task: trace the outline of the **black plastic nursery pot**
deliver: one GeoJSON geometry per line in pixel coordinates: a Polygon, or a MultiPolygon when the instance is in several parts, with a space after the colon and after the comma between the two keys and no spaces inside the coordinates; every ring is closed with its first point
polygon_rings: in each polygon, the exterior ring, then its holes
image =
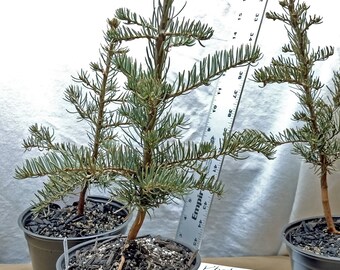
{"type": "Polygon", "coordinates": [[[332,257],[319,255],[312,252],[303,250],[303,249],[292,244],[290,240],[291,234],[293,230],[294,230],[303,223],[317,219],[324,220],[324,217],[313,217],[306,219],[302,219],[291,223],[286,226],[283,231],[283,239],[287,247],[291,262],[292,270],[340,270],[340,257],[332,257]]]}
{"type": "MultiPolygon", "coordinates": [[[[68,260],[72,261],[72,257],[79,257],[82,251],[83,250],[87,249],[87,250],[91,249],[95,250],[96,249],[100,249],[101,248],[97,247],[99,243],[101,243],[111,241],[117,239],[122,236],[115,235],[117,236],[107,236],[101,237],[97,239],[93,239],[86,242],[84,242],[75,246],[70,249],[67,255],[68,256],[68,260]]],[[[198,270],[201,264],[201,258],[199,253],[192,247],[180,241],[161,237],[160,239],[168,240],[172,242],[176,243],[180,245],[194,253],[195,253],[195,258],[192,263],[190,268],[186,269],[189,270],[198,270]]],[[[63,253],[58,259],[56,263],[55,269],[58,270],[65,270],[67,269],[65,265],[65,254],[63,253]]],[[[141,236],[137,238],[149,237],[147,236],[141,236]]],[[[82,268],[84,267],[80,268],[85,270],[88,268],[82,268]]],[[[92,268],[90,269],[94,269],[96,268],[92,268]]],[[[112,266],[107,266],[110,267],[112,266]]]]}
{"type": "MultiPolygon", "coordinates": [[[[64,251],[64,238],[53,237],[49,237],[41,235],[34,233],[25,228],[26,221],[31,218],[33,214],[30,207],[21,214],[18,219],[18,223],[19,227],[23,230],[27,243],[31,260],[33,270],[55,270],[56,261],[59,257],[64,251]]],[[[94,235],[78,237],[71,237],[67,238],[67,243],[68,249],[79,244],[101,236],[114,235],[124,234],[126,232],[128,224],[131,218],[131,215],[129,215],[129,211],[124,208],[124,204],[116,201],[110,201],[109,204],[114,206],[125,214],[127,218],[125,222],[114,228],[106,232],[94,235]]],[[[89,200],[106,203],[108,202],[108,198],[100,196],[87,196],[89,200]]]]}

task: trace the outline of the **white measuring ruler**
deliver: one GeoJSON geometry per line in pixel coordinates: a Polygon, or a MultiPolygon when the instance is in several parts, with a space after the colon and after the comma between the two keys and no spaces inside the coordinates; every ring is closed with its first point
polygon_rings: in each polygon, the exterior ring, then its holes
{"type": "MultiPolygon", "coordinates": [[[[245,83],[248,75],[249,65],[228,70],[219,80],[210,109],[207,124],[203,136],[203,141],[218,142],[221,137],[222,139],[224,131],[231,132],[245,83]]],[[[196,190],[185,198],[184,204],[176,235],[176,239],[188,244],[199,249],[202,241],[204,230],[206,224],[213,195],[207,191],[196,190]]],[[[229,41],[227,45],[236,47],[242,44],[249,44],[256,45],[257,40],[265,12],[268,0],[237,0],[237,9],[235,17],[231,24],[225,26],[233,29],[230,36],[225,39],[229,41]]],[[[223,161],[223,157],[217,160],[213,160],[208,162],[209,172],[208,176],[214,176],[218,179],[223,161]]]]}

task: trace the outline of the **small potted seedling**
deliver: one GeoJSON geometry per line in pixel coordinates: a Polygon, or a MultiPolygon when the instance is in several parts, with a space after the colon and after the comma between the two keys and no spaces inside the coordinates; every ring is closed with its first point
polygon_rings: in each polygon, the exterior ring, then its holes
{"type": "Polygon", "coordinates": [[[340,238],[339,232],[340,224],[340,219],[332,216],[328,192],[328,177],[331,172],[336,169],[335,162],[339,159],[340,147],[339,135],[340,131],[340,72],[333,72],[333,87],[324,86],[317,75],[315,64],[320,61],[325,61],[335,52],[332,46],[313,49],[308,36],[309,29],[315,25],[322,23],[322,18],[316,15],[310,16],[308,12],[309,6],[304,2],[292,0],[278,1],[284,12],[280,14],[271,11],[266,14],[267,18],[280,21],[285,24],[289,42],[282,47],[283,55],[273,58],[269,66],[257,69],[254,73],[254,80],[264,85],[278,83],[286,83],[289,90],[294,92],[301,108],[292,115],[292,120],[297,122],[296,127],[287,129],[277,135],[270,136],[270,141],[276,145],[291,144],[293,154],[300,155],[305,161],[313,166],[315,173],[319,177],[321,192],[321,202],[323,209],[323,216],[301,220],[288,225],[284,231],[284,238],[291,256],[294,270],[316,269],[340,269],[340,249],[338,245],[340,238]]]}
{"type": "Polygon", "coordinates": [[[55,262],[63,251],[63,245],[66,240],[68,248],[99,236],[124,233],[130,218],[129,212],[123,204],[117,201],[111,201],[109,197],[97,196],[87,196],[88,190],[92,185],[104,188],[111,183],[112,174],[116,174],[109,166],[111,156],[107,154],[115,143],[116,135],[115,127],[123,124],[116,119],[116,105],[123,99],[118,92],[118,87],[116,79],[117,71],[112,63],[114,56],[126,52],[120,45],[110,34],[116,26],[117,21],[111,21],[110,26],[105,34],[105,43],[101,49],[101,57],[99,62],[90,64],[91,72],[81,70],[77,77],[73,78],[75,84],[68,87],[65,91],[65,100],[73,106],[74,110],[68,112],[72,115],[77,115],[78,120],[86,123],[88,129],[83,131],[79,128],[80,133],[87,134],[88,145],[78,145],[70,142],[56,143],[54,129],[36,124],[29,128],[30,136],[22,143],[25,150],[39,149],[42,153],[37,157],[27,159],[22,166],[16,169],[16,178],[21,179],[40,177],[48,177],[42,189],[37,192],[34,206],[27,209],[19,218],[19,226],[23,229],[28,243],[33,269],[38,270],[55,269],[55,262]],[[69,196],[77,198],[73,204],[61,205],[55,204],[66,200],[69,196]]]}
{"type": "MultiPolygon", "coordinates": [[[[137,213],[126,237],[93,241],[69,250],[71,254],[69,262],[65,255],[60,257],[57,264],[57,269],[62,269],[67,266],[71,269],[152,269],[197,269],[199,265],[199,258],[196,251],[181,243],[155,236],[140,236],[139,233],[145,219],[150,211],[185,195],[195,189],[206,190],[218,195],[223,194],[223,184],[214,177],[209,177],[207,161],[226,155],[245,158],[241,153],[249,151],[259,152],[271,159],[273,152],[273,145],[267,142],[267,137],[261,132],[254,130],[247,130],[222,134],[217,146],[211,141],[198,143],[183,139],[184,131],[191,128],[189,116],[175,111],[172,103],[178,99],[185,99],[188,94],[218,78],[232,68],[256,62],[261,55],[258,48],[245,45],[227,50],[217,51],[194,63],[191,69],[177,72],[171,69],[171,53],[178,47],[192,46],[210,39],[213,35],[213,29],[204,23],[180,17],[181,10],[176,11],[173,0],[155,1],[151,18],[146,18],[126,8],[121,8],[116,11],[116,18],[122,23],[112,34],[116,40],[127,46],[134,40],[144,39],[147,43],[144,62],[140,62],[126,54],[116,54],[111,64],[126,78],[124,98],[118,110],[119,119],[127,125],[121,126],[119,141],[110,147],[107,152],[110,168],[118,174],[113,175],[115,186],[112,192],[113,197],[123,200],[137,213]],[[175,73],[174,80],[170,78],[171,71],[175,73]]],[[[139,52],[145,52],[144,48],[139,52]]]]}

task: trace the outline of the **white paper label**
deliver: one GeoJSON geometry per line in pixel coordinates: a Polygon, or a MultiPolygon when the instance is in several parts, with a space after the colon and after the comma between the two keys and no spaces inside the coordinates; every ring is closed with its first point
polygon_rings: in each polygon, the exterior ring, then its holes
{"type": "Polygon", "coordinates": [[[199,270],[250,270],[252,269],[239,268],[235,267],[223,266],[214,264],[206,263],[201,263],[199,270]]]}

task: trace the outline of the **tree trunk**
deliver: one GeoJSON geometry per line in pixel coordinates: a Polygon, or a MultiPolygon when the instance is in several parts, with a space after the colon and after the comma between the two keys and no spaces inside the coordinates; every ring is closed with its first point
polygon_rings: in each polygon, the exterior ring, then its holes
{"type": "MultiPolygon", "coordinates": [[[[327,225],[328,232],[333,233],[339,234],[340,233],[335,227],[333,218],[330,205],[329,198],[328,190],[327,175],[327,171],[324,164],[322,164],[321,171],[321,180],[320,178],[321,184],[321,196],[324,215],[327,225]]],[[[322,157],[321,160],[322,162],[322,157]]]]}
{"type": "Polygon", "coordinates": [[[146,210],[142,209],[139,209],[137,215],[133,224],[130,229],[127,237],[127,241],[133,240],[136,239],[136,238],[141,227],[144,221],[146,214],[146,210]]]}
{"type": "Polygon", "coordinates": [[[86,198],[86,194],[88,186],[87,182],[85,186],[81,191],[79,197],[77,209],[77,213],[79,217],[80,216],[84,215],[85,202],[86,198]]]}

